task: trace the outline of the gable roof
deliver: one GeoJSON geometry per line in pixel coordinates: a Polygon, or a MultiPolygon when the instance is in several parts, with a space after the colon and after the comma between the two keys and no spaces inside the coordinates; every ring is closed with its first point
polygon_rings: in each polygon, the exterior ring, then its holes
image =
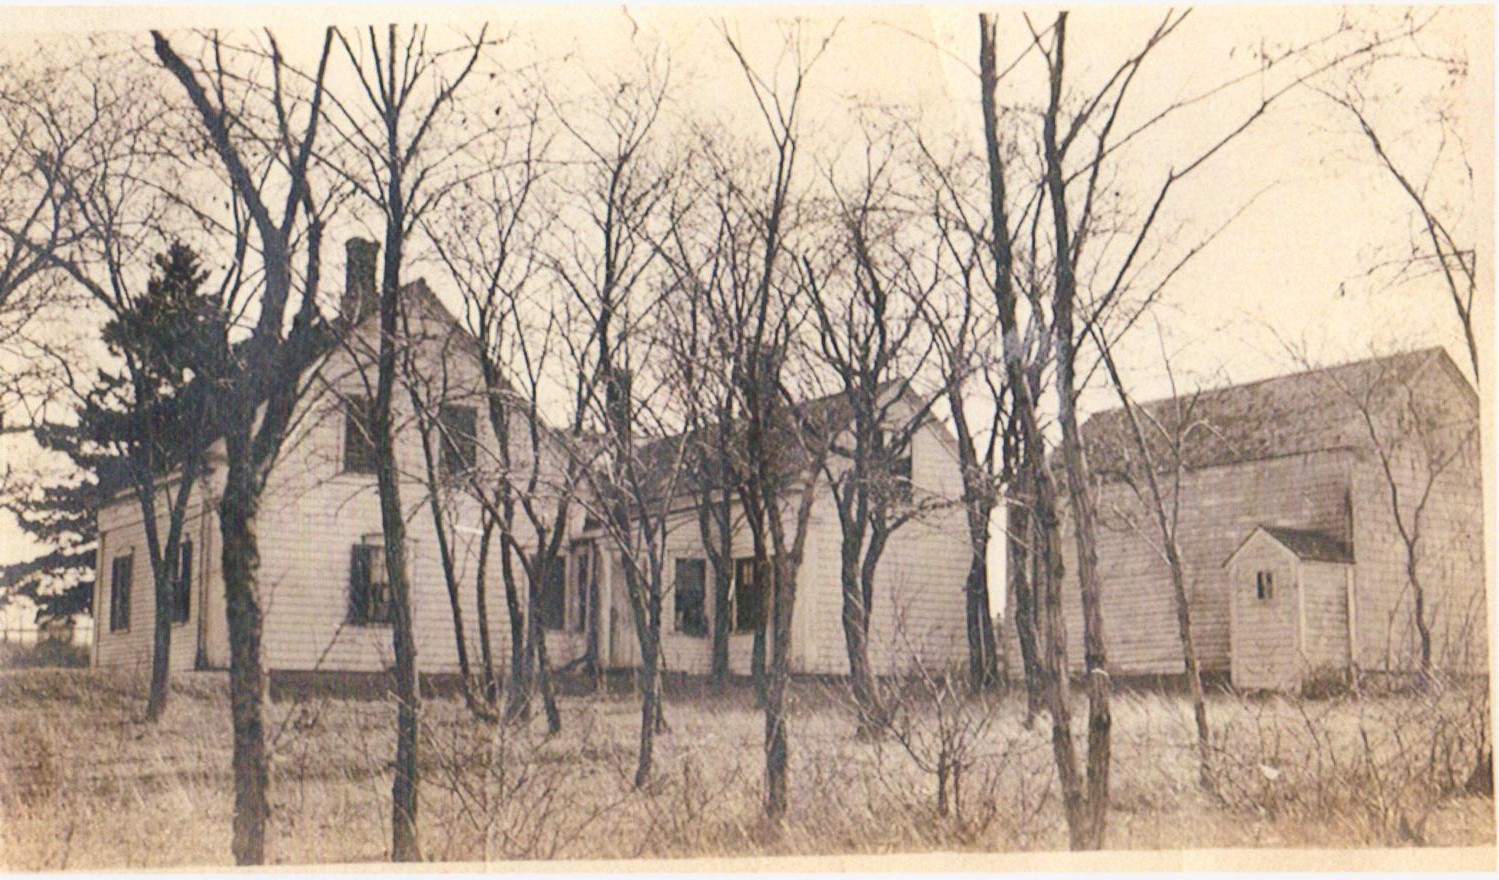
{"type": "Polygon", "coordinates": [[[1244,539],[1223,564],[1228,566],[1257,534],[1263,533],[1302,561],[1354,564],[1355,560],[1351,543],[1336,535],[1323,531],[1291,528],[1258,524],[1244,539]]]}
{"type": "MultiPolygon", "coordinates": [[[[1394,381],[1407,382],[1433,369],[1446,373],[1476,406],[1476,393],[1442,347],[1433,347],[1274,377],[1136,405],[1153,461],[1160,468],[1171,462],[1171,436],[1185,432],[1183,465],[1190,470],[1251,461],[1284,455],[1364,445],[1368,439],[1350,390],[1374,389],[1394,381]]],[[[1116,408],[1093,415],[1081,428],[1093,472],[1107,479],[1117,479],[1139,464],[1139,453],[1124,409],[1116,408]]]]}

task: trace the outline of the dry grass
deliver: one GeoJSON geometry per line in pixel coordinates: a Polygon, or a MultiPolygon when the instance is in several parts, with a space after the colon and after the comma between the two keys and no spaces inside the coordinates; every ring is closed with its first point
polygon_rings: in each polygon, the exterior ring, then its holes
{"type": "MultiPolygon", "coordinates": [[[[935,808],[936,781],[894,737],[872,742],[855,740],[853,718],[836,690],[806,684],[793,691],[792,813],[781,834],[771,835],[759,819],[762,719],[746,694],[669,701],[670,732],[659,741],[657,781],[645,792],[630,787],[638,706],[629,696],[563,698],[564,735],[476,724],[454,700],[427,702],[421,823],[425,857],[442,860],[1047,849],[1065,846],[1045,718],[1032,731],[1021,728],[1022,704],[1011,696],[972,710],[996,713],[966,746],[958,804],[943,818],[935,808]]],[[[1454,688],[1429,694],[1299,701],[1215,695],[1209,709],[1215,736],[1215,794],[1199,789],[1189,705],[1178,696],[1131,692],[1116,698],[1113,800],[1108,840],[1116,848],[1493,844],[1493,800],[1462,792],[1479,738],[1486,735],[1487,701],[1477,690],[1454,688]]],[[[128,678],[74,670],[27,670],[0,674],[0,865],[20,870],[225,864],[229,854],[230,787],[227,683],[221,674],[179,675],[168,715],[157,728],[140,725],[141,688],[128,678]]],[[[378,860],[386,856],[394,706],[376,701],[319,700],[271,705],[274,751],[272,857],[294,863],[378,860]]]]}

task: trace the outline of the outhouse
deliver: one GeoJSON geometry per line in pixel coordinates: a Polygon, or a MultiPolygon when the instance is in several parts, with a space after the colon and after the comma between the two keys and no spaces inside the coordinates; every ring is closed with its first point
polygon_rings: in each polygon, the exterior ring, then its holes
{"type": "Polygon", "coordinates": [[[1262,525],[1255,526],[1225,563],[1229,586],[1231,676],[1234,687],[1246,690],[1277,690],[1297,692],[1313,677],[1345,672],[1352,667],[1351,648],[1356,621],[1353,614],[1354,558],[1351,543],[1342,537],[1321,531],[1262,525]]]}

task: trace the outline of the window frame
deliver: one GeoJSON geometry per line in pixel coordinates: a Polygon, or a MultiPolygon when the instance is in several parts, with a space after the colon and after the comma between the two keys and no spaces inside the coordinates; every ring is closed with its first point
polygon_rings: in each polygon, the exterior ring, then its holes
{"type": "Polygon", "coordinates": [[[341,408],[343,420],[342,445],[340,459],[340,473],[367,475],[376,473],[377,455],[371,422],[372,406],[370,400],[362,395],[347,395],[341,408]],[[351,460],[351,454],[359,457],[351,460]],[[358,426],[363,421],[363,430],[358,426]]]}
{"type": "Polygon", "coordinates": [[[191,619],[192,609],[192,590],[193,586],[192,571],[194,548],[190,538],[180,541],[173,577],[173,585],[171,619],[172,625],[184,625],[191,619]]]}
{"type": "Polygon", "coordinates": [[[468,404],[441,403],[438,410],[437,424],[439,429],[439,463],[442,473],[448,477],[460,477],[471,473],[477,468],[478,440],[478,409],[468,404]],[[449,418],[455,415],[461,415],[469,421],[465,431],[450,423],[449,418]]]}
{"type": "Polygon", "coordinates": [[[770,563],[758,564],[754,556],[734,558],[730,594],[730,626],[729,630],[731,634],[754,634],[765,625],[766,612],[768,604],[769,582],[768,571],[770,563]],[[741,598],[741,586],[745,581],[740,572],[747,569],[751,572],[749,578],[759,597],[759,605],[757,619],[752,621],[749,626],[742,626],[741,613],[743,609],[741,598]]]}
{"type": "Polygon", "coordinates": [[[537,619],[543,629],[552,632],[567,632],[568,616],[568,569],[566,557],[555,561],[549,570],[547,579],[540,585],[540,592],[537,597],[537,619]],[[554,589],[560,594],[556,600],[557,604],[555,611],[548,606],[548,597],[554,589]]]}
{"type": "Polygon", "coordinates": [[[690,638],[706,638],[710,630],[710,625],[707,601],[707,562],[706,558],[682,556],[674,559],[673,576],[673,632],[690,638]],[[684,614],[691,606],[684,607],[682,597],[689,594],[683,590],[683,572],[684,566],[697,568],[697,601],[696,605],[697,625],[694,629],[684,626],[684,614]]]}
{"type": "Polygon", "coordinates": [[[130,550],[116,555],[111,560],[110,587],[110,600],[108,626],[110,634],[130,632],[131,602],[133,597],[134,561],[134,548],[130,550]]]}
{"type": "Polygon", "coordinates": [[[596,564],[593,546],[586,542],[578,542],[570,550],[566,567],[568,576],[567,580],[573,591],[572,595],[567,595],[568,586],[564,586],[564,603],[570,618],[565,621],[568,630],[574,632],[586,632],[590,613],[589,601],[593,579],[597,577],[594,568],[596,564]]]}
{"type": "Polygon", "coordinates": [[[1255,593],[1256,601],[1265,602],[1273,601],[1274,595],[1274,571],[1269,569],[1261,569],[1256,571],[1255,582],[1255,593]]]}
{"type": "Polygon", "coordinates": [[[367,540],[352,545],[347,621],[351,625],[365,627],[385,627],[394,625],[395,602],[384,558],[384,542],[367,540]],[[384,583],[384,615],[373,613],[379,607],[373,600],[378,597],[373,588],[376,583],[384,583]],[[385,575],[383,581],[377,582],[371,579],[377,560],[380,571],[385,575]],[[361,589],[366,594],[363,599],[360,594],[361,589]]]}

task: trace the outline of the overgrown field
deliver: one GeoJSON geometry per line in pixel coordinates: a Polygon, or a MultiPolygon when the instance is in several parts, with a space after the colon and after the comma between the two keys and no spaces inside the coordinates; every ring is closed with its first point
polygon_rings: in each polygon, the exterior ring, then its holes
{"type": "MultiPolygon", "coordinates": [[[[835,688],[806,684],[792,691],[792,809],[786,828],[772,836],[760,821],[762,719],[749,693],[671,698],[665,711],[671,732],[659,738],[655,782],[645,791],[631,787],[639,705],[628,695],[562,698],[563,734],[546,739],[539,719],[524,731],[476,723],[456,699],[427,701],[420,824],[425,858],[440,860],[1054,849],[1066,846],[1045,716],[1027,731],[1020,696],[957,704],[935,692],[906,696],[891,735],[874,742],[855,739],[853,715],[835,688]],[[948,806],[939,811],[937,766],[957,764],[945,787],[948,806]]],[[[1116,695],[1110,848],[1273,846],[1472,845],[1494,843],[1493,799],[1468,787],[1477,752],[1486,742],[1487,694],[1475,688],[1448,687],[1418,694],[1296,701],[1215,693],[1208,708],[1215,738],[1211,790],[1201,787],[1189,704],[1180,696],[1132,691],[1116,695]]],[[[231,798],[226,677],[205,672],[179,675],[168,714],[158,727],[141,725],[142,687],[127,677],[77,670],[19,670],[0,674],[0,865],[14,870],[228,864],[231,798]]],[[[281,863],[382,860],[387,855],[394,706],[380,701],[317,699],[271,705],[269,734],[274,742],[272,857],[281,863]]]]}

